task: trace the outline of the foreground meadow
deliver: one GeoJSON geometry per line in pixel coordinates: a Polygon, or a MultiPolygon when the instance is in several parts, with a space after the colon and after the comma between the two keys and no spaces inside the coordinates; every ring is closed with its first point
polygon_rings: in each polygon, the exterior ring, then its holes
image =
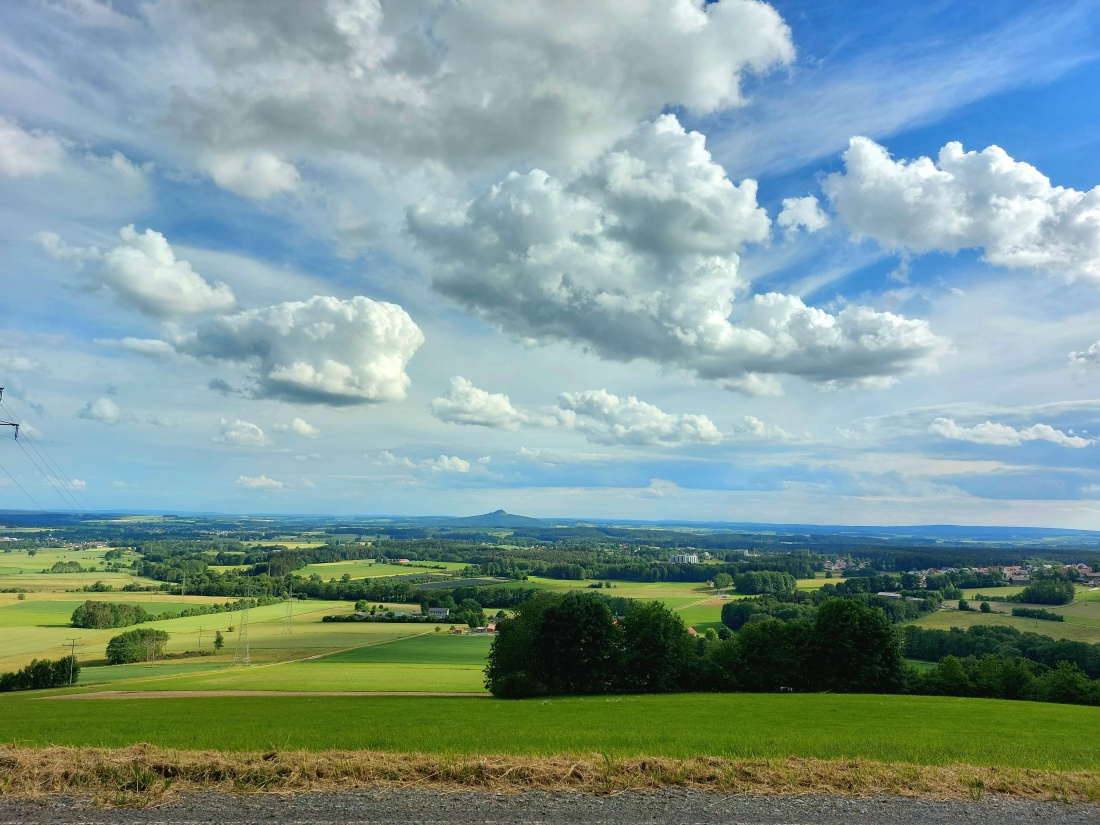
{"type": "Polygon", "coordinates": [[[82,746],[118,748],[141,743],[182,750],[357,750],[454,755],[505,754],[514,755],[603,754],[609,757],[653,756],[674,757],[865,759],[935,766],[965,764],[1023,769],[1100,770],[1100,750],[1085,732],[1100,727],[1100,708],[939,697],[801,694],[678,694],[509,701],[485,698],[312,696],[223,696],[141,699],[47,699],[40,696],[10,695],[0,696],[0,741],[23,747],[82,746]]]}

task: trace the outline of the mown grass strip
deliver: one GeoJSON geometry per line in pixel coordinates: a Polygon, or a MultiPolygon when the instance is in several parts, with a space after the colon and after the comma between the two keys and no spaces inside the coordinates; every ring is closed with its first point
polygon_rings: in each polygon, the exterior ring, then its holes
{"type": "Polygon", "coordinates": [[[858,760],[690,758],[611,758],[600,754],[521,757],[510,755],[463,756],[359,751],[280,751],[237,753],[213,751],[181,751],[142,745],[121,749],[59,748],[34,749],[0,746],[0,796],[29,801],[57,794],[76,795],[109,805],[152,805],[176,794],[202,790],[235,793],[294,793],[370,788],[427,787],[447,791],[472,790],[507,792],[535,789],[610,794],[625,790],[645,791],[671,787],[739,794],[817,794],[866,796],[886,794],[911,798],[978,799],[989,793],[1020,798],[1092,803],[1100,802],[1100,774],[1093,772],[1061,772],[965,766],[926,766],[858,760]]]}

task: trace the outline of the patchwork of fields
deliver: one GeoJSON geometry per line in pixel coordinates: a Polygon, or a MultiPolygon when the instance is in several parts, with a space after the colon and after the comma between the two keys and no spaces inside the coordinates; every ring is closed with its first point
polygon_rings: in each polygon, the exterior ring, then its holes
{"type": "MultiPolygon", "coordinates": [[[[624,696],[508,701],[485,699],[484,668],[493,637],[474,634],[450,635],[445,625],[322,622],[324,615],[350,613],[351,601],[294,601],[291,623],[284,603],[249,611],[247,665],[233,660],[244,652],[240,611],[157,621],[142,625],[170,633],[163,661],[117,666],[105,665],[106,641],[123,630],[87,630],[70,627],[71,612],[87,599],[137,604],[153,615],[203,604],[225,604],[226,599],[150,592],[79,592],[98,580],[116,587],[154,584],[121,571],[105,571],[102,549],[0,553],[0,588],[27,591],[0,593],[0,671],[17,669],[35,658],[60,658],[72,638],[83,667],[78,686],[46,693],[0,694],[0,742],[27,747],[54,745],[121,747],[146,742],[169,748],[256,751],[367,749],[389,753],[423,752],[445,756],[597,754],[607,763],[631,757],[770,759],[867,759],[899,764],[996,766],[999,770],[1100,770],[1100,752],[1083,732],[1100,726],[1100,708],[936,697],[769,694],[624,696]],[[42,573],[57,561],[76,561],[95,571],[77,574],[42,573]],[[989,719],[1027,719],[1027,724],[990,724],[989,719]],[[214,651],[215,632],[221,631],[225,645],[214,651]]],[[[1064,623],[1015,618],[1004,614],[1012,605],[994,604],[993,614],[943,610],[919,620],[924,627],[947,627],[994,622],[1057,637],[1100,643],[1100,589],[1081,589],[1073,605],[1054,609],[1067,617],[1064,623]]],[[[743,596],[719,594],[704,583],[616,582],[597,593],[665,603],[699,632],[720,626],[721,606],[743,596]]],[[[299,573],[329,579],[442,574],[442,570],[359,560],[311,565],[299,573]]],[[[554,591],[587,590],[591,582],[534,578],[514,585],[554,591]]],[[[801,589],[821,588],[828,581],[821,577],[797,582],[801,589]]],[[[450,572],[466,565],[440,564],[450,572]]]]}

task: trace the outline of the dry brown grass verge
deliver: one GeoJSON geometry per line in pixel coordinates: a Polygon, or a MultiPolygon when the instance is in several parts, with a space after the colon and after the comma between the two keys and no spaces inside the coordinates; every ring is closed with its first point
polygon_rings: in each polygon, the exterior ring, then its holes
{"type": "Polygon", "coordinates": [[[862,760],[673,758],[610,758],[599,755],[539,757],[509,756],[456,756],[355,751],[239,753],[174,750],[144,745],[118,749],[80,748],[23,748],[0,745],[0,796],[28,801],[54,794],[77,795],[105,805],[149,805],[165,801],[174,794],[205,790],[233,793],[283,793],[424,787],[450,792],[468,790],[511,792],[533,789],[612,794],[625,790],[645,791],[673,787],[738,794],[821,794],[855,796],[889,795],[942,800],[977,799],[988,793],[1027,799],[1100,803],[1100,772],[1069,772],[966,766],[936,767],[862,760]]]}

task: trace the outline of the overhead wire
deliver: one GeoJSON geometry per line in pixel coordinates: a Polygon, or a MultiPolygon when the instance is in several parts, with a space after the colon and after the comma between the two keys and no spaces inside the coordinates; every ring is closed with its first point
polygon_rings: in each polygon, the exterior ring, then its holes
{"type": "Polygon", "coordinates": [[[41,506],[8,470],[0,463],[0,467],[16,485],[40,511],[45,512],[45,511],[41,506]]]}
{"type": "Polygon", "coordinates": [[[49,485],[59,496],[64,504],[66,509],[82,509],[72,496],[68,494],[59,481],[46,473],[27,449],[18,439],[16,443],[39,472],[46,480],[49,485]]]}
{"type": "MultiPolygon", "coordinates": [[[[31,432],[27,431],[24,437],[47,466],[59,480],[62,476],[68,483],[73,499],[78,496],[84,500],[84,504],[88,505],[88,509],[78,504],[78,508],[87,513],[89,509],[94,509],[90,502],[81,492],[71,477],[61,469],[60,465],[46,452],[45,445],[35,438],[31,432]]],[[[0,399],[0,408],[6,411],[9,417],[16,418],[12,410],[0,399]]]]}
{"type": "MultiPolygon", "coordinates": [[[[87,514],[88,510],[76,499],[74,492],[84,498],[85,505],[92,506],[79,491],[72,479],[61,469],[57,462],[46,454],[44,445],[40,445],[31,433],[25,429],[24,439],[16,439],[17,442],[51,487],[58,491],[68,508],[87,514]],[[51,476],[41,469],[23,445],[24,441],[30,443],[31,447],[50,471],[55,475],[51,476]],[[62,481],[61,477],[65,478],[72,490],[67,489],[62,481]]],[[[18,418],[0,395],[0,409],[4,410],[13,420],[18,418]]]]}

